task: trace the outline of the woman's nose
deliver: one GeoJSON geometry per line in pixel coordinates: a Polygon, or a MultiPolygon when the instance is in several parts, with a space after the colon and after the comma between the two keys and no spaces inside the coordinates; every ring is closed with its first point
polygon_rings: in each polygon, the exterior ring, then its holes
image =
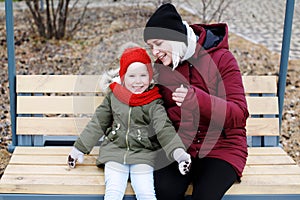
{"type": "Polygon", "coordinates": [[[154,48],[153,50],[152,48],[152,52],[153,56],[158,57],[159,50],[154,48]]]}

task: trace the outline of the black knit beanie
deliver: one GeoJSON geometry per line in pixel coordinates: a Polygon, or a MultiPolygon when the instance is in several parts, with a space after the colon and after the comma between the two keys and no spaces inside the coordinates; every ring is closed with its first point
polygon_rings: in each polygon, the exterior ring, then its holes
{"type": "Polygon", "coordinates": [[[183,24],[181,16],[179,14],[176,9],[172,4],[168,3],[164,4],[157,9],[151,16],[146,24],[144,31],[144,40],[145,42],[150,39],[162,39],[167,40],[185,42],[187,45],[187,33],[185,25],[183,24]]]}

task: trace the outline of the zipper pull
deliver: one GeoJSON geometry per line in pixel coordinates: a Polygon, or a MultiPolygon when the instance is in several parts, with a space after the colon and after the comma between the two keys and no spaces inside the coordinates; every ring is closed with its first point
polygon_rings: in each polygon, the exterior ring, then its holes
{"type": "Polygon", "coordinates": [[[114,130],[119,130],[120,128],[120,124],[118,122],[116,129],[114,130]]]}
{"type": "Polygon", "coordinates": [[[138,140],[141,141],[142,139],[140,130],[138,128],[138,140]]]}

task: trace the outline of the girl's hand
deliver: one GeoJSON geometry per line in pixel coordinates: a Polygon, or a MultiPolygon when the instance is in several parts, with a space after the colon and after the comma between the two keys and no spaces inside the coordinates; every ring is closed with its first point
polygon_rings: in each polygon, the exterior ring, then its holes
{"type": "Polygon", "coordinates": [[[191,164],[191,158],[190,154],[189,154],[182,148],[178,148],[174,150],[173,155],[174,159],[178,162],[178,168],[180,172],[182,175],[186,175],[190,170],[191,164]]]}
{"type": "Polygon", "coordinates": [[[181,83],[181,86],[175,90],[172,94],[172,98],[179,107],[181,106],[187,94],[188,90],[189,89],[185,88],[181,83]]]}
{"type": "Polygon", "coordinates": [[[68,156],[68,164],[70,168],[75,168],[76,166],[76,162],[83,163],[84,159],[84,154],[75,147],[72,147],[72,149],[68,156]]]}

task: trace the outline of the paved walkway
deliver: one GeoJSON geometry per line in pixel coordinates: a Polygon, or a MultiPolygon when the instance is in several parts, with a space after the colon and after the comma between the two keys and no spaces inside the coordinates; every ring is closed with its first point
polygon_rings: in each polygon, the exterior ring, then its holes
{"type": "MultiPolygon", "coordinates": [[[[227,23],[230,31],[239,35],[253,42],[261,44],[265,46],[269,49],[276,52],[281,52],[282,41],[286,6],[286,0],[274,1],[276,0],[230,0],[232,1],[229,7],[225,11],[222,16],[222,21],[227,23]]],[[[295,4],[293,20],[292,34],[290,48],[290,59],[300,59],[300,0],[295,0],[295,4]]],[[[200,0],[188,0],[193,2],[195,7],[198,11],[202,8],[200,0]]],[[[214,0],[216,6],[219,0],[214,0]]],[[[179,5],[186,7],[184,3],[179,5]]]]}
{"type": "MultiPolygon", "coordinates": [[[[230,6],[223,15],[222,21],[226,22],[229,26],[229,30],[254,42],[262,44],[271,50],[277,52],[281,52],[285,11],[286,1],[284,0],[277,1],[273,0],[233,0],[230,6]]],[[[295,0],[295,3],[291,42],[290,47],[290,59],[300,59],[300,0],[295,0]]],[[[113,0],[91,0],[90,7],[98,6],[102,6],[113,2],[113,0]]],[[[22,9],[26,7],[24,2],[14,2],[14,9],[22,9]]],[[[140,0],[123,0],[121,1],[131,2],[138,1],[140,0]]],[[[4,2],[1,2],[0,9],[4,9],[4,2]]],[[[200,5],[200,1],[196,0],[196,5],[194,6],[200,5]]],[[[80,4],[86,1],[79,1],[80,4]]],[[[172,2],[177,2],[176,0],[172,2]]]]}
{"type": "MultiPolygon", "coordinates": [[[[228,23],[230,31],[238,34],[250,40],[264,45],[273,51],[281,52],[283,32],[284,21],[285,17],[286,1],[282,0],[278,1],[272,0],[234,0],[230,7],[224,14],[224,21],[228,23]]],[[[293,19],[292,34],[290,48],[290,59],[300,59],[300,0],[295,0],[294,15],[293,19]]]]}

